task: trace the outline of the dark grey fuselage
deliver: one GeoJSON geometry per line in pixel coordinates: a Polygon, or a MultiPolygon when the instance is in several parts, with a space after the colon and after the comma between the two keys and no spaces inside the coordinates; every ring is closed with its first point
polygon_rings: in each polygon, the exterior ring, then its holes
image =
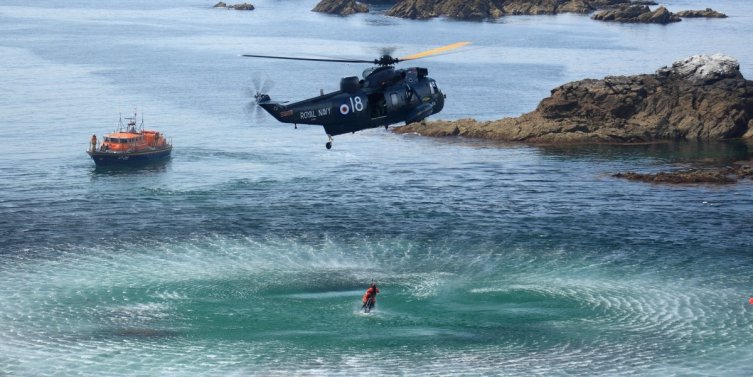
{"type": "Polygon", "coordinates": [[[429,72],[423,68],[395,69],[391,66],[370,68],[364,72],[364,79],[359,80],[355,77],[344,78],[341,83],[341,90],[290,104],[270,101],[268,96],[258,103],[279,121],[286,123],[319,125],[323,126],[327,135],[331,136],[403,122],[408,123],[419,121],[442,110],[445,96],[439,89],[434,80],[425,75],[429,72]]]}

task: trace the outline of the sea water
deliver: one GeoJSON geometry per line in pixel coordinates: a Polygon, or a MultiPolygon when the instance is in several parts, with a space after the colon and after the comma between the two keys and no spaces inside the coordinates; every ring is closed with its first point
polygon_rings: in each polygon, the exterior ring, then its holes
{"type": "Polygon", "coordinates": [[[213,1],[36,2],[5,0],[0,6],[0,115],[3,136],[0,157],[0,375],[716,375],[748,375],[753,364],[753,306],[746,303],[753,294],[753,184],[666,186],[623,181],[610,175],[626,171],[652,172],[748,158],[751,146],[743,142],[607,146],[532,146],[460,139],[430,139],[375,129],[336,137],[332,151],[324,148],[326,136],[320,127],[282,125],[253,106],[254,81],[274,82],[271,98],[294,101],[337,89],[340,77],[356,75],[369,66],[241,58],[244,53],[296,56],[373,59],[387,46],[399,57],[458,41],[471,41],[472,45],[450,54],[408,64],[426,67],[447,95],[446,108],[433,119],[495,119],[530,112],[554,87],[578,79],[645,73],[694,54],[721,52],[739,59],[744,76],[753,78],[753,3],[737,1],[669,1],[670,11],[711,7],[731,16],[725,19],[687,19],[672,25],[627,25],[597,22],[580,15],[506,17],[495,21],[407,20],[383,16],[384,6],[373,6],[371,13],[342,18],[310,12],[316,0],[258,1],[251,13],[211,8],[213,1]],[[142,169],[98,169],[85,153],[90,135],[110,132],[136,107],[146,126],[166,133],[175,145],[171,162],[142,169]],[[360,313],[360,296],[372,280],[382,289],[374,313],[360,313]]]}

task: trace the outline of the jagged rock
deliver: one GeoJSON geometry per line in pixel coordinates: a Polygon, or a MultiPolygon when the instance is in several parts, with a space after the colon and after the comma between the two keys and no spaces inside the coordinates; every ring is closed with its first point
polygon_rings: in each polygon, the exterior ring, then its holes
{"type": "Polygon", "coordinates": [[[676,13],[677,16],[683,18],[726,18],[727,16],[726,14],[716,11],[710,8],[706,8],[705,10],[689,10],[683,11],[676,13]]]}
{"type": "Polygon", "coordinates": [[[367,5],[353,0],[321,0],[311,11],[345,16],[357,13],[366,13],[370,10],[367,5]]]}
{"type": "Polygon", "coordinates": [[[223,2],[218,2],[218,3],[213,6],[213,7],[239,10],[254,10],[255,8],[252,4],[246,3],[231,5],[229,5],[223,2]]]}
{"type": "Polygon", "coordinates": [[[438,0],[400,0],[385,13],[389,16],[391,16],[414,19],[427,19],[443,15],[436,10],[438,0]]]}
{"type": "Polygon", "coordinates": [[[443,16],[460,19],[478,19],[497,18],[507,15],[532,15],[566,13],[577,13],[586,14],[598,9],[615,6],[621,4],[631,4],[630,0],[398,0],[396,4],[385,13],[390,16],[415,19],[424,19],[443,16]]]}
{"type": "Polygon", "coordinates": [[[591,18],[595,20],[628,23],[655,23],[664,24],[682,21],[679,17],[672,13],[662,6],[653,11],[646,5],[627,5],[612,9],[603,10],[594,14],[591,18]]]}
{"type": "Polygon", "coordinates": [[[656,71],[656,75],[679,78],[680,79],[693,81],[700,84],[709,83],[725,78],[740,79],[744,79],[739,69],[739,64],[737,60],[731,57],[720,54],[714,54],[712,55],[697,55],[676,62],[670,67],[663,67],[656,71]]]}
{"type": "Polygon", "coordinates": [[[253,10],[256,8],[251,4],[247,3],[244,3],[240,4],[236,4],[228,7],[231,7],[236,10],[253,10]]]}
{"type": "Polygon", "coordinates": [[[670,67],[660,68],[656,73],[632,76],[610,76],[601,80],[587,79],[565,84],[551,91],[551,96],[542,100],[535,111],[513,118],[482,122],[469,119],[412,124],[394,129],[400,133],[416,133],[429,136],[451,136],[455,135],[509,141],[523,141],[535,143],[612,143],[647,142],[660,140],[753,138],[753,81],[745,80],[739,71],[739,64],[732,58],[718,54],[710,56],[696,56],[677,62],[670,67]]]}

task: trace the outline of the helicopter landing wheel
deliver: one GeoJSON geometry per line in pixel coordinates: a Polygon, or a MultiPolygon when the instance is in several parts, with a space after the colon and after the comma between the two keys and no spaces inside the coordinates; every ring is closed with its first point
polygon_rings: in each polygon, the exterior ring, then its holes
{"type": "Polygon", "coordinates": [[[328,137],[328,141],[325,145],[327,150],[331,149],[332,147],[332,145],[333,139],[331,135],[327,135],[328,137]]]}

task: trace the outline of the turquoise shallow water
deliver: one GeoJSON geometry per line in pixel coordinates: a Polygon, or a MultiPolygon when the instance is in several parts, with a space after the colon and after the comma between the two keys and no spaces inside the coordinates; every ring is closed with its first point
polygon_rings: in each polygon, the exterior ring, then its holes
{"type": "Polygon", "coordinates": [[[269,75],[275,82],[271,97],[294,100],[337,88],[339,77],[359,73],[364,67],[239,59],[241,53],[373,57],[380,46],[390,45],[403,55],[464,39],[475,43],[464,52],[422,62],[448,95],[447,107],[437,118],[495,118],[527,112],[556,85],[581,78],[649,72],[691,54],[721,52],[739,58],[744,76],[753,77],[751,5],[738,2],[669,2],[670,10],[713,7],[732,16],[724,20],[688,20],[670,26],[601,24],[577,15],[506,18],[497,22],[408,21],[372,14],[341,18],[310,13],[315,1],[261,1],[251,13],[209,9],[206,1],[150,3],[132,0],[115,5],[89,2],[7,2],[0,6],[0,114],[4,135],[0,168],[0,375],[747,375],[751,363],[753,238],[750,234],[753,183],[721,187],[645,185],[611,178],[613,172],[674,170],[698,161],[732,161],[749,157],[751,145],[741,142],[623,146],[536,147],[457,139],[430,139],[375,130],[337,137],[332,151],[324,150],[325,134],[317,127],[293,129],[247,109],[253,77],[269,75]],[[109,132],[134,106],[145,113],[145,123],[171,135],[176,148],[170,163],[145,169],[97,169],[83,151],[91,134],[109,132]],[[383,291],[373,315],[358,313],[360,295],[373,278],[383,291]]]}

